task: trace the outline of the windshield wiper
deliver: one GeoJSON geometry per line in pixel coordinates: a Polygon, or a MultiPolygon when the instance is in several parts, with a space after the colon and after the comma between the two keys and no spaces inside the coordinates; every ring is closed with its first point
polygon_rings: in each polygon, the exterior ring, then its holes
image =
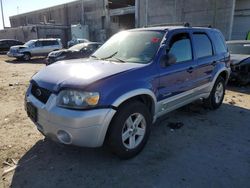
{"type": "Polygon", "coordinates": [[[109,56],[104,58],[98,58],[97,56],[93,55],[89,56],[91,57],[99,60],[105,60],[113,58],[114,59],[120,62],[125,63],[125,61],[119,58],[115,57],[114,57],[118,52],[117,50],[116,52],[109,56]]]}
{"type": "Polygon", "coordinates": [[[118,52],[117,50],[116,52],[109,56],[104,58],[100,58],[103,60],[109,59],[115,56],[118,52]]]}
{"type": "Polygon", "coordinates": [[[125,61],[121,59],[116,57],[111,57],[114,59],[119,61],[120,62],[125,63],[125,61]]]}
{"type": "Polygon", "coordinates": [[[97,57],[98,56],[92,55],[90,57],[100,60],[102,59],[97,57]]]}

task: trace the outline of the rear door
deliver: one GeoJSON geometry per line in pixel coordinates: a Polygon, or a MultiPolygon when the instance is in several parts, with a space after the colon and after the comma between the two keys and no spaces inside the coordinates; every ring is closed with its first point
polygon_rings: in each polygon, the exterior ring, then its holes
{"type": "Polygon", "coordinates": [[[208,33],[198,31],[200,32],[193,32],[192,35],[192,41],[194,49],[194,57],[197,64],[196,74],[198,79],[194,82],[195,87],[201,87],[207,85],[212,79],[212,75],[214,70],[217,63],[215,55],[214,47],[213,47],[211,38],[208,33]]]}

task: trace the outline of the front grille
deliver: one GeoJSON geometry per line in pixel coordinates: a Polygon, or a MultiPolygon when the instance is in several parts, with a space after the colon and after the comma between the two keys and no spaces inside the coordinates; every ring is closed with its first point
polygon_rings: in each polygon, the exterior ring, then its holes
{"type": "Polygon", "coordinates": [[[10,49],[11,54],[12,53],[16,53],[17,51],[17,49],[10,49]]]}
{"type": "Polygon", "coordinates": [[[48,100],[51,94],[52,93],[48,90],[40,87],[35,84],[32,84],[31,92],[33,96],[37,98],[37,99],[43,103],[46,103],[48,100]]]}

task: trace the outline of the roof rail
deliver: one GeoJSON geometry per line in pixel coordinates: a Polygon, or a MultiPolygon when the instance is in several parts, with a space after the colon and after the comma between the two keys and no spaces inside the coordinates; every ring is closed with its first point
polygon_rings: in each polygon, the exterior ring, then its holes
{"type": "Polygon", "coordinates": [[[194,25],[194,27],[200,27],[213,28],[213,26],[211,25],[194,25]]]}
{"type": "Polygon", "coordinates": [[[174,23],[164,23],[149,25],[143,27],[151,27],[166,26],[179,26],[190,27],[190,24],[187,22],[178,22],[174,23]]]}

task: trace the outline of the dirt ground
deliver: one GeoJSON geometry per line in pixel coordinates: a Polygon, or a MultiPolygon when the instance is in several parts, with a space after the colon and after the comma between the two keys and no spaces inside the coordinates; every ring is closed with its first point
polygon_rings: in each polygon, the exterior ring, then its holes
{"type": "Polygon", "coordinates": [[[170,113],[156,122],[154,126],[148,143],[143,151],[136,157],[130,160],[122,161],[112,154],[105,148],[92,149],[64,146],[47,140],[38,132],[33,124],[27,117],[23,107],[24,94],[29,83],[29,80],[33,74],[44,67],[44,59],[40,58],[24,63],[19,63],[0,54],[0,159],[1,173],[0,187],[109,187],[208,187],[237,187],[246,188],[250,187],[250,87],[240,87],[230,86],[227,90],[223,105],[216,112],[203,109],[200,104],[193,104],[170,113]],[[179,129],[171,130],[167,125],[171,122],[181,122],[185,125],[179,129]],[[18,168],[2,176],[3,171],[12,168],[16,161],[18,168]]]}

